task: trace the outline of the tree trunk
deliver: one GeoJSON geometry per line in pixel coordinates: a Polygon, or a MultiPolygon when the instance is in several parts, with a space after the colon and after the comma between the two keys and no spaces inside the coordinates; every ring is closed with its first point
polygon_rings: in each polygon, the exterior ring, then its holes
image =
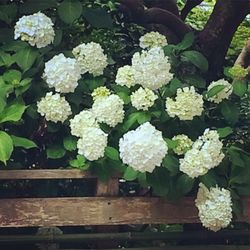
{"type": "Polygon", "coordinates": [[[198,40],[198,46],[200,47],[200,51],[206,56],[209,62],[209,66],[208,79],[210,81],[220,77],[222,72],[226,54],[232,40],[233,36],[237,29],[240,24],[244,19],[249,12],[249,5],[250,5],[248,0],[218,0],[210,17],[206,25],[199,35],[198,40]]]}

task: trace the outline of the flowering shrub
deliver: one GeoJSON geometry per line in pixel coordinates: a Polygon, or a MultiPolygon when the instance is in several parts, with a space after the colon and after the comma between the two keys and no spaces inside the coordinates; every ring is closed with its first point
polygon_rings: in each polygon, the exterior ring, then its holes
{"type": "Polygon", "coordinates": [[[127,181],[135,180],[144,185],[152,187],[154,193],[170,199],[176,199],[189,194],[196,194],[200,184],[196,203],[201,221],[205,227],[215,231],[228,226],[232,218],[232,208],[235,213],[239,212],[239,195],[250,194],[249,173],[250,156],[247,152],[248,146],[243,139],[242,122],[245,117],[240,110],[244,101],[249,95],[247,80],[231,77],[240,70],[234,68],[224,79],[208,83],[204,77],[209,66],[205,57],[193,48],[194,35],[190,33],[185,36],[183,41],[176,45],[168,44],[164,36],[156,32],[152,32],[141,35],[143,29],[137,26],[127,25],[116,10],[114,3],[96,5],[86,2],[64,0],[60,4],[55,1],[46,1],[47,5],[36,5],[38,9],[28,1],[20,4],[6,5],[19,10],[6,18],[1,20],[12,26],[11,35],[1,39],[0,62],[1,73],[0,80],[1,91],[0,96],[0,168],[10,167],[27,168],[44,166],[53,167],[72,167],[95,172],[103,181],[119,171],[127,181]],[[129,33],[130,39],[126,39],[129,33]]]}

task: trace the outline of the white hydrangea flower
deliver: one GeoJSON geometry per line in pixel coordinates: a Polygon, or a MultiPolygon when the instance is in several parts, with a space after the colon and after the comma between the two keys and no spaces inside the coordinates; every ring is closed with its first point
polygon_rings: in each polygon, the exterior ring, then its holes
{"type": "Polygon", "coordinates": [[[111,127],[115,127],[117,124],[122,122],[124,118],[124,112],[123,108],[124,102],[118,95],[112,94],[109,96],[101,98],[97,98],[94,102],[92,108],[92,110],[98,122],[103,123],[105,123],[111,127]]]}
{"type": "Polygon", "coordinates": [[[198,94],[193,86],[189,87],[184,87],[182,90],[181,88],[177,89],[177,95],[175,99],[167,98],[166,103],[166,110],[170,117],[175,117],[175,116],[179,117],[180,120],[192,120],[195,116],[199,116],[202,114],[203,110],[203,103],[204,103],[202,95],[198,94]]]}
{"type": "Polygon", "coordinates": [[[121,67],[118,69],[115,82],[119,85],[123,86],[127,86],[129,88],[135,85],[136,84],[135,79],[135,71],[133,67],[129,65],[124,65],[126,66],[121,67]]]}
{"type": "Polygon", "coordinates": [[[110,95],[111,94],[110,90],[107,87],[103,86],[101,87],[99,87],[95,89],[94,90],[91,95],[92,96],[94,101],[99,98],[106,97],[110,95]]]}
{"type": "Polygon", "coordinates": [[[211,169],[219,165],[223,159],[224,155],[222,151],[223,143],[219,140],[219,136],[217,130],[212,130],[206,129],[203,135],[198,138],[193,144],[192,148],[186,152],[183,159],[180,159],[180,171],[185,173],[192,178],[194,178],[205,174],[211,169]]]}
{"type": "Polygon", "coordinates": [[[133,55],[132,62],[132,67],[134,68],[135,76],[134,74],[135,82],[139,84],[145,88],[150,88],[148,89],[154,90],[158,89],[164,85],[168,84],[173,77],[173,75],[170,71],[171,67],[168,57],[164,55],[164,51],[159,47],[155,47],[147,51],[142,51],[141,55],[139,52],[138,52],[133,55]]]}
{"type": "Polygon", "coordinates": [[[140,87],[137,91],[133,92],[131,96],[131,102],[132,106],[136,108],[138,110],[148,110],[149,108],[150,107],[154,105],[154,101],[157,99],[157,95],[155,95],[153,91],[147,88],[143,89],[145,88],[140,87]]]}
{"type": "Polygon", "coordinates": [[[120,139],[119,144],[119,148],[120,156],[124,164],[128,164],[131,167],[138,171],[143,172],[152,172],[156,167],[161,165],[163,159],[167,153],[168,149],[167,145],[162,136],[161,132],[157,130],[148,121],[140,126],[136,129],[128,132],[120,139]]]}
{"type": "Polygon", "coordinates": [[[85,129],[81,135],[81,138],[77,141],[78,154],[83,155],[84,157],[90,161],[98,160],[100,158],[104,156],[106,145],[107,147],[107,139],[108,135],[105,133],[99,128],[90,127],[85,129]]]}
{"type": "Polygon", "coordinates": [[[99,126],[93,113],[91,110],[84,110],[79,113],[80,114],[75,115],[73,119],[70,120],[70,122],[71,134],[78,137],[81,137],[83,132],[86,128],[93,127],[99,128],[99,126]]]}
{"type": "Polygon", "coordinates": [[[217,86],[225,86],[224,89],[223,89],[215,95],[207,99],[210,101],[215,103],[219,103],[225,99],[228,99],[230,95],[231,95],[233,91],[233,87],[232,86],[229,82],[224,79],[221,79],[217,81],[213,81],[208,87],[207,91],[208,91],[214,87],[217,86]]]}
{"type": "Polygon", "coordinates": [[[193,142],[187,135],[181,134],[175,136],[171,139],[179,144],[172,150],[178,155],[182,155],[186,153],[190,148],[191,150],[192,144],[193,146],[193,142]]]}
{"type": "Polygon", "coordinates": [[[100,44],[93,42],[92,42],[85,44],[86,43],[81,44],[74,48],[72,52],[76,59],[81,69],[81,74],[85,74],[87,72],[96,76],[102,75],[104,70],[107,66],[108,64],[107,60],[107,56],[105,55],[103,50],[100,44]]]}
{"type": "Polygon", "coordinates": [[[140,47],[143,49],[147,49],[148,48],[150,49],[154,47],[162,47],[168,44],[167,41],[166,37],[158,32],[156,32],[152,31],[152,32],[147,33],[144,35],[139,39],[140,43],[140,47]]]}
{"type": "Polygon", "coordinates": [[[38,111],[42,116],[45,116],[46,121],[59,122],[63,122],[72,114],[70,105],[69,104],[65,99],[65,97],[61,97],[59,93],[53,94],[52,92],[48,92],[50,93],[47,93],[45,97],[44,97],[37,103],[38,111]]]}
{"type": "Polygon", "coordinates": [[[47,83],[50,88],[55,88],[56,92],[65,93],[75,92],[74,91],[78,84],[78,80],[81,78],[80,69],[75,59],[70,58],[66,58],[61,52],[61,54],[54,56],[52,59],[45,63],[45,67],[43,77],[47,83]]]}
{"type": "Polygon", "coordinates": [[[53,42],[55,34],[53,27],[53,24],[50,18],[45,15],[45,14],[39,12],[32,15],[24,16],[19,19],[15,26],[14,37],[14,39],[18,39],[20,37],[22,41],[26,41],[32,46],[37,46],[35,47],[40,48],[44,47],[53,42]]]}
{"type": "Polygon", "coordinates": [[[203,184],[200,184],[199,191],[198,189],[197,199],[195,200],[195,204],[199,211],[199,217],[201,222],[203,226],[215,232],[223,228],[226,228],[230,223],[232,219],[232,201],[230,191],[223,188],[215,187],[210,188],[210,190],[206,188],[203,184]]]}

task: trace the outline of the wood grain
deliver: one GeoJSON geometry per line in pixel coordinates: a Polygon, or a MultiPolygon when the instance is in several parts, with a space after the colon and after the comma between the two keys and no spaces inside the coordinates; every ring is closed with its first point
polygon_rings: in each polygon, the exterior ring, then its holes
{"type": "Polygon", "coordinates": [[[197,211],[195,207],[192,199],[187,198],[177,203],[172,203],[160,198],[143,198],[137,197],[133,198],[95,197],[89,197],[85,198],[56,198],[2,199],[0,202],[0,227],[16,227],[49,226],[100,225],[142,224],[155,223],[198,223],[197,211]]]}

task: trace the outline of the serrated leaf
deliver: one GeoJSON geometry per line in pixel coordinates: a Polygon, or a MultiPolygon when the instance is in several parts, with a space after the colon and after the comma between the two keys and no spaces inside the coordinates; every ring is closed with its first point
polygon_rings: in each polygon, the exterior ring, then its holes
{"type": "Polygon", "coordinates": [[[132,181],[135,180],[138,176],[139,172],[134,170],[132,167],[127,167],[124,173],[123,178],[128,181],[132,181]]]}
{"type": "Polygon", "coordinates": [[[2,131],[0,131],[0,161],[3,162],[6,166],[7,159],[8,161],[13,151],[13,142],[11,138],[6,132],[2,131]]]}
{"type": "Polygon", "coordinates": [[[11,136],[11,137],[13,141],[14,146],[17,147],[22,147],[26,149],[35,148],[38,146],[32,141],[26,138],[16,136],[12,135],[11,136]]]}
{"type": "Polygon", "coordinates": [[[113,160],[118,161],[120,160],[119,155],[119,154],[118,150],[112,147],[108,146],[105,148],[105,156],[113,160]]]}
{"type": "Polygon", "coordinates": [[[64,148],[69,151],[73,151],[76,150],[77,146],[77,140],[76,138],[72,136],[67,136],[69,137],[65,137],[63,141],[64,148]]]}
{"type": "Polygon", "coordinates": [[[85,170],[86,170],[90,167],[88,166],[90,165],[86,164],[86,159],[85,157],[81,155],[77,155],[76,159],[70,160],[69,162],[70,166],[74,167],[75,168],[79,168],[85,170]]]}
{"type": "Polygon", "coordinates": [[[3,75],[3,77],[4,81],[5,81],[10,84],[15,85],[19,84],[20,81],[22,76],[21,72],[16,70],[10,70],[6,72],[3,75]]]}

